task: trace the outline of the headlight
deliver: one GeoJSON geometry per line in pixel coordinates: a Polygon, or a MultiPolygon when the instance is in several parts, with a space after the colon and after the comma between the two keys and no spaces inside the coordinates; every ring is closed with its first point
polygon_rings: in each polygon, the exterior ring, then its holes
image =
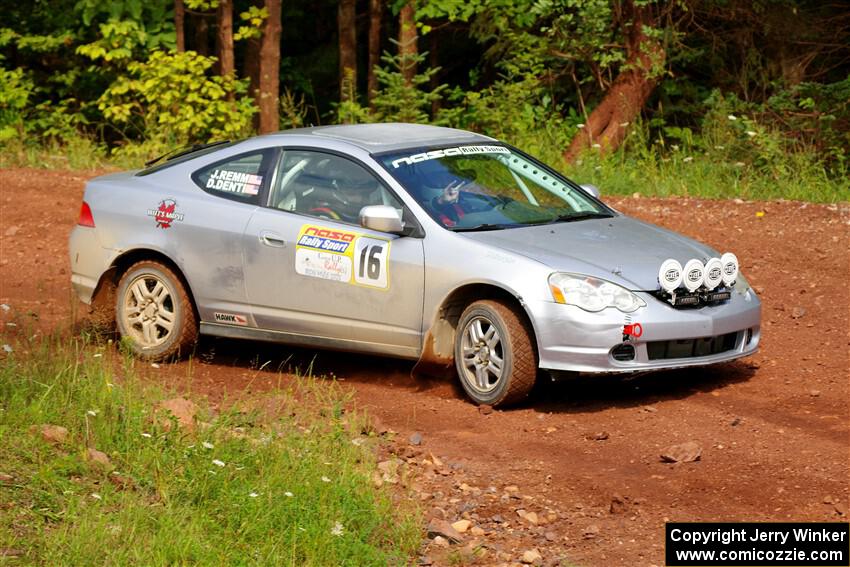
{"type": "Polygon", "coordinates": [[[739,265],[736,255],[730,252],[726,252],[721,256],[720,261],[722,265],[722,280],[727,285],[732,285],[737,279],[739,271],[739,265]]]}
{"type": "Polygon", "coordinates": [[[704,284],[709,291],[713,290],[722,282],[723,266],[721,260],[715,257],[708,260],[705,265],[704,284]]]}
{"type": "Polygon", "coordinates": [[[573,305],[590,312],[597,312],[606,308],[613,307],[627,314],[647,305],[644,301],[628,290],[620,286],[607,281],[588,276],[563,273],[554,273],[549,278],[549,284],[554,300],[559,303],[573,305]]]}
{"type": "Polygon", "coordinates": [[[658,276],[660,285],[666,292],[670,293],[680,286],[682,282],[682,271],[683,269],[680,263],[674,259],[669,259],[662,263],[658,276]]]}
{"type": "Polygon", "coordinates": [[[683,280],[684,285],[688,291],[692,293],[703,285],[705,270],[704,265],[699,260],[693,259],[687,262],[684,267],[683,280]]]}

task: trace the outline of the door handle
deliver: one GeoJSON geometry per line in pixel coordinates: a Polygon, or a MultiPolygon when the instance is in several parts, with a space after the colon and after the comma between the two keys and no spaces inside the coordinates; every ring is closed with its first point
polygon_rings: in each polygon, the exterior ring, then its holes
{"type": "Polygon", "coordinates": [[[281,248],[286,246],[286,243],[282,236],[274,232],[266,230],[262,230],[259,234],[260,241],[264,244],[271,247],[276,247],[281,248]]]}

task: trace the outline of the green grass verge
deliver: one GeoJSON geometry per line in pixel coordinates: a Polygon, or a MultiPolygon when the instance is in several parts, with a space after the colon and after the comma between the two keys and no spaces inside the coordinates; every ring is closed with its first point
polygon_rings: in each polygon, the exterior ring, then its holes
{"type": "Polygon", "coordinates": [[[227,565],[380,565],[409,563],[420,540],[418,513],[409,506],[398,506],[398,494],[374,486],[371,476],[375,466],[374,437],[355,443],[365,416],[342,409],[349,403],[335,384],[300,377],[296,387],[238,405],[243,409],[213,413],[201,407],[200,425],[193,434],[177,427],[175,421],[154,418],[156,407],[167,393],[135,377],[134,361],[111,347],[55,340],[36,340],[18,345],[0,361],[0,474],[0,548],[22,555],[14,560],[16,565],[161,565],[170,564],[227,565]],[[69,430],[68,441],[58,445],[45,442],[37,428],[42,424],[57,424],[69,430]],[[86,457],[88,448],[95,448],[108,454],[113,470],[93,465],[86,457]]]}
{"type": "Polygon", "coordinates": [[[631,195],[635,193],[652,197],[683,196],[716,199],[774,200],[781,199],[829,203],[850,201],[850,180],[845,176],[831,176],[817,164],[799,154],[788,154],[786,163],[781,166],[761,167],[741,161],[730,161],[724,156],[677,153],[663,157],[655,153],[645,156],[627,156],[623,152],[602,158],[588,154],[580,163],[560,168],[571,178],[580,183],[591,183],[599,187],[604,195],[631,195]]]}
{"type": "MultiPolygon", "coordinates": [[[[590,150],[573,165],[563,161],[563,141],[543,133],[539,136],[529,133],[510,141],[580,183],[593,183],[601,189],[603,195],[686,196],[702,198],[764,200],[782,199],[829,203],[850,201],[850,178],[845,165],[827,169],[823,158],[810,150],[788,151],[782,149],[776,135],[764,130],[753,139],[744,132],[716,132],[688,144],[667,146],[650,141],[644,127],[634,129],[620,150],[603,157],[590,150]]],[[[43,146],[18,140],[10,141],[0,148],[0,167],[30,167],[79,170],[140,168],[145,160],[174,148],[153,144],[128,144],[116,155],[109,156],[104,147],[81,137],[62,145],[43,146]]]]}

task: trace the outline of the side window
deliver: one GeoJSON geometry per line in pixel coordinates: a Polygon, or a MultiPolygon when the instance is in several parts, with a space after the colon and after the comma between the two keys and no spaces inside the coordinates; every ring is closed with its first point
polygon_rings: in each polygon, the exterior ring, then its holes
{"type": "Polygon", "coordinates": [[[390,205],[402,212],[402,204],[378,180],[370,171],[354,161],[335,155],[316,151],[300,150],[284,150],[278,166],[269,201],[270,207],[316,217],[358,224],[360,209],[370,205],[390,205]]]}
{"type": "Polygon", "coordinates": [[[192,176],[193,180],[205,191],[214,195],[247,203],[258,203],[260,194],[265,180],[265,173],[268,169],[273,150],[268,149],[231,157],[226,160],[207,166],[195,172],[192,176]]]}

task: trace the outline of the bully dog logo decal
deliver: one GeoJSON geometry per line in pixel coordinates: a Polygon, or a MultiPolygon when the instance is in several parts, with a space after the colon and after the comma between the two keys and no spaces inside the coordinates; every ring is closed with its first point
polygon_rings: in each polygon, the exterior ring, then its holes
{"type": "Polygon", "coordinates": [[[147,209],[147,215],[153,217],[158,228],[169,229],[174,221],[183,221],[184,215],[176,211],[177,203],[173,198],[166,198],[161,201],[156,209],[147,209]]]}

